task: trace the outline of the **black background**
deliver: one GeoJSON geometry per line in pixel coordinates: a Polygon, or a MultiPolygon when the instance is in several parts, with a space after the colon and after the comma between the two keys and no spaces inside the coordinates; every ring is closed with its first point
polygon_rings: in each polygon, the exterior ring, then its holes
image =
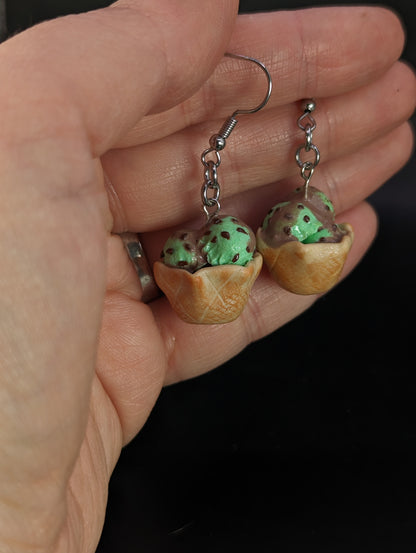
{"type": "MultiPolygon", "coordinates": [[[[199,553],[210,552],[355,553],[414,552],[416,548],[416,427],[414,359],[415,326],[414,322],[416,274],[414,239],[416,161],[414,156],[409,164],[370,199],[380,216],[380,231],[370,251],[350,277],[301,316],[266,338],[248,347],[239,356],[207,375],[164,389],[153,412],[140,435],[124,449],[111,481],[107,518],[98,553],[199,553]]],[[[38,21],[55,15],[100,7],[107,2],[76,0],[66,2],[10,0],[7,5],[9,32],[15,32],[38,21]]],[[[401,14],[409,33],[404,57],[416,66],[416,4],[414,0],[386,2],[401,14]]],[[[324,2],[242,0],[241,11],[281,9],[330,4],[324,2]]]]}

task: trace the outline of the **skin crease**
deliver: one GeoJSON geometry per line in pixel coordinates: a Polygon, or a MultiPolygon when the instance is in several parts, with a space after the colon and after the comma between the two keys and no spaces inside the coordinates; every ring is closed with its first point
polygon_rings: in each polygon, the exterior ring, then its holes
{"type": "Polygon", "coordinates": [[[256,228],[272,204],[300,181],[291,151],[301,138],[295,125],[303,96],[317,98],[315,141],[321,149],[322,161],[312,183],[332,198],[339,220],[352,223],[356,238],[344,270],[344,276],[359,262],[376,234],[376,215],[364,199],[402,166],[411,154],[413,139],[407,120],[415,108],[416,88],[414,74],[408,66],[398,62],[404,41],[402,26],[393,14],[382,8],[327,8],[237,17],[237,1],[206,3],[123,0],[104,10],[55,20],[21,33],[0,46],[0,183],[1,203],[0,346],[2,354],[0,369],[0,546],[2,553],[89,553],[95,551],[104,519],[108,480],[123,446],[142,428],[164,384],[195,376],[216,367],[237,353],[250,342],[276,329],[309,307],[317,298],[296,296],[280,289],[264,271],[257,281],[243,315],[233,323],[202,328],[180,322],[163,297],[147,305],[140,302],[141,289],[120,241],[111,231],[130,230],[140,232],[150,259],[155,260],[164,240],[174,226],[199,218],[200,154],[225,117],[235,108],[235,98],[250,103],[263,95],[265,80],[246,64],[222,58],[224,51],[247,53],[262,60],[270,69],[276,85],[269,104],[260,113],[242,118],[224,152],[222,170],[224,206],[256,228]]]}

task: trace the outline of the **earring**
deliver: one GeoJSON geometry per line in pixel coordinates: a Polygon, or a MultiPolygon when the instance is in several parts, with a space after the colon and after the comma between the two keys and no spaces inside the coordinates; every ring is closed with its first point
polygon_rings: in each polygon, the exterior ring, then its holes
{"type": "Polygon", "coordinates": [[[221,162],[220,152],[226,147],[226,141],[237,123],[237,115],[255,113],[264,107],[269,99],[272,87],[271,77],[266,67],[259,61],[250,57],[226,53],[227,56],[253,62],[263,70],[267,78],[268,86],[266,95],[259,105],[251,109],[237,109],[224,123],[219,132],[210,138],[209,147],[203,151],[201,157],[204,173],[204,180],[201,190],[202,206],[208,221],[198,230],[184,229],[175,232],[168,239],[163,248],[160,261],[154,263],[154,275],[159,288],[164,292],[172,307],[181,319],[189,323],[208,324],[224,323],[233,321],[240,315],[248,299],[249,294],[262,266],[262,257],[256,250],[256,241],[254,233],[251,228],[237,217],[220,213],[220,185],[217,172],[221,162]]]}
{"type": "Polygon", "coordinates": [[[274,279],[284,288],[293,293],[306,295],[326,292],[337,282],[353,241],[353,229],[348,223],[336,224],[334,219],[335,215],[333,205],[323,192],[308,185],[320,160],[320,152],[312,140],[312,134],[316,127],[316,121],[311,114],[316,108],[314,100],[308,100],[305,105],[304,113],[298,118],[298,125],[305,133],[306,141],[296,150],[296,161],[301,170],[301,175],[305,182],[303,187],[297,189],[287,198],[273,207],[266,216],[261,227],[257,230],[257,248],[262,253],[265,262],[274,279]],[[302,161],[301,157],[302,152],[312,152],[313,161],[302,161]]]}

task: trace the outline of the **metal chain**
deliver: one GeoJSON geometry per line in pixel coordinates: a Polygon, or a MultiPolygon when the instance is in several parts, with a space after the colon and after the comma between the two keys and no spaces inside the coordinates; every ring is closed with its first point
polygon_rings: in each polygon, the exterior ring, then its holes
{"type": "Polygon", "coordinates": [[[304,186],[305,190],[305,198],[307,198],[308,187],[314,171],[320,160],[320,154],[319,150],[315,144],[313,144],[313,132],[316,128],[316,122],[311,113],[315,110],[316,106],[314,100],[308,100],[305,104],[304,112],[298,119],[297,123],[299,128],[305,132],[305,144],[303,144],[297,149],[295,158],[298,165],[301,169],[301,175],[305,182],[304,186]],[[302,160],[301,155],[304,150],[307,153],[312,151],[314,155],[313,160],[302,160]]]}
{"type": "Polygon", "coordinates": [[[204,211],[209,219],[219,212],[220,206],[219,198],[220,194],[220,187],[217,170],[221,161],[219,153],[215,150],[217,161],[210,160],[206,160],[207,154],[214,150],[210,149],[204,151],[201,157],[201,160],[205,168],[204,173],[204,182],[201,189],[201,198],[204,211]],[[215,208],[212,212],[212,208],[215,208]]]}
{"type": "Polygon", "coordinates": [[[221,162],[220,152],[215,147],[211,147],[203,151],[201,157],[201,161],[204,167],[204,181],[201,190],[201,197],[203,208],[208,220],[212,217],[217,214],[220,209],[220,203],[219,199],[220,195],[220,184],[218,180],[218,168],[221,162]],[[207,159],[207,156],[212,153],[215,153],[215,160],[211,159],[207,159]]]}
{"type": "Polygon", "coordinates": [[[237,123],[237,119],[233,115],[228,117],[217,134],[212,135],[209,141],[210,147],[202,152],[201,159],[204,169],[204,181],[201,190],[201,197],[203,208],[208,220],[217,214],[220,209],[220,184],[218,180],[218,168],[221,162],[221,157],[219,152],[225,148],[226,140],[229,136],[237,123]],[[208,159],[209,154],[214,154],[214,159],[208,159]]]}

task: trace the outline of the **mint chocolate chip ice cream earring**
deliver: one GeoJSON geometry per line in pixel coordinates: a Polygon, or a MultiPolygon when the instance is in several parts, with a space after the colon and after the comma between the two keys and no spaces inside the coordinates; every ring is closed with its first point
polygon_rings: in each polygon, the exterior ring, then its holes
{"type": "Polygon", "coordinates": [[[272,207],[257,232],[257,248],[262,253],[265,262],[274,279],[284,288],[293,293],[306,295],[326,292],[337,282],[353,241],[353,229],[348,223],[336,224],[333,205],[323,192],[309,185],[314,171],[320,160],[320,152],[312,140],[312,134],[316,127],[315,119],[311,115],[315,108],[315,102],[311,99],[305,103],[304,113],[298,118],[298,126],[305,132],[306,142],[297,149],[296,160],[301,170],[301,175],[305,182],[303,187],[296,189],[288,198],[272,207]],[[313,161],[302,161],[301,155],[303,151],[313,153],[313,161]]]}
{"type": "Polygon", "coordinates": [[[242,313],[252,287],[262,267],[262,257],[256,250],[256,240],[252,229],[237,217],[220,212],[220,185],[217,172],[221,162],[220,152],[226,147],[226,141],[237,123],[236,115],[254,113],[265,107],[269,99],[272,87],[271,77],[266,67],[254,58],[233,54],[226,54],[226,56],[244,59],[255,63],[263,70],[267,78],[268,86],[266,95],[259,105],[251,109],[238,109],[225,121],[219,132],[210,138],[209,147],[200,155],[204,173],[204,180],[201,190],[202,207],[207,218],[205,225],[198,229],[182,229],[170,235],[163,248],[160,261],[154,263],[154,275],[159,288],[164,292],[172,307],[181,319],[189,323],[206,324],[228,323],[234,320],[242,313]]]}

